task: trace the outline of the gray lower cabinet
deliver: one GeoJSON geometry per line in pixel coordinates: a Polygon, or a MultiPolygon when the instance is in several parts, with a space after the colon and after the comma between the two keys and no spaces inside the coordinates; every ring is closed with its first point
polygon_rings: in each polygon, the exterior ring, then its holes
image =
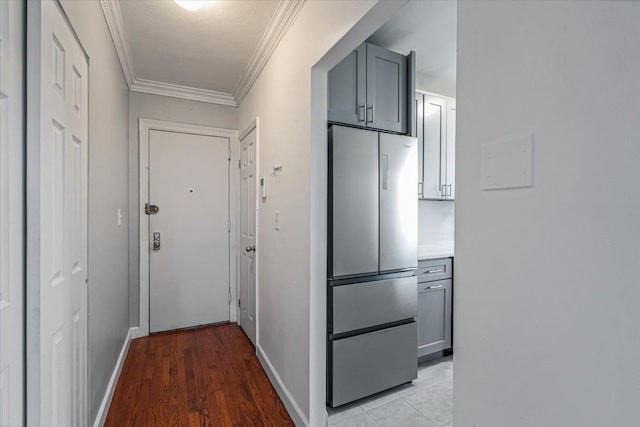
{"type": "Polygon", "coordinates": [[[418,332],[418,357],[449,349],[452,347],[452,290],[453,285],[451,267],[451,258],[437,260],[421,261],[419,265],[418,286],[417,320],[418,332]]]}
{"type": "Polygon", "coordinates": [[[407,57],[369,43],[364,43],[346,57],[328,73],[328,118],[329,122],[346,124],[380,130],[406,134],[409,129],[408,101],[413,99],[414,88],[408,82],[410,76],[407,69],[407,57]]]}

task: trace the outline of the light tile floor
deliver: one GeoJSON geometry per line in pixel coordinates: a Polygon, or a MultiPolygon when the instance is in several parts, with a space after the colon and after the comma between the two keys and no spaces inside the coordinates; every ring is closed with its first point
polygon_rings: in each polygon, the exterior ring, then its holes
{"type": "Polygon", "coordinates": [[[453,362],[452,357],[446,357],[418,365],[418,378],[411,384],[406,384],[395,388],[334,409],[327,408],[329,415],[329,427],[383,427],[387,426],[400,427],[453,427],[452,389],[453,369],[453,362]]]}

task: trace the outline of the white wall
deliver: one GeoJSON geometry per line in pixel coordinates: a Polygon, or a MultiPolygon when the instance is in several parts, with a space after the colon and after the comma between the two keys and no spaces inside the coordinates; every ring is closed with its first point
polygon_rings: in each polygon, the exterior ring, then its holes
{"type": "Polygon", "coordinates": [[[89,56],[89,221],[88,225],[89,251],[88,268],[89,292],[88,323],[89,333],[89,391],[90,419],[94,420],[129,327],[128,274],[128,227],[126,216],[128,201],[128,90],[102,10],[98,1],[79,1],[63,0],[62,5],[89,56]],[[124,219],[122,226],[117,226],[117,208],[123,209],[124,219]]]}
{"type": "MultiPolygon", "coordinates": [[[[296,21],[282,40],[254,85],[240,106],[238,119],[239,129],[243,131],[257,115],[260,119],[260,175],[267,177],[269,193],[267,200],[260,205],[258,254],[260,266],[258,274],[259,326],[258,351],[263,360],[271,364],[270,373],[280,378],[280,386],[286,395],[280,395],[298,422],[310,421],[312,425],[319,425],[324,415],[324,395],[314,391],[312,404],[310,388],[315,388],[310,379],[310,372],[323,372],[324,366],[316,366],[312,360],[317,354],[311,354],[310,329],[310,312],[318,310],[319,316],[327,316],[324,299],[311,300],[310,285],[312,271],[310,267],[311,247],[310,234],[311,202],[311,152],[311,67],[319,61],[374,5],[375,1],[334,1],[330,2],[306,2],[296,21]],[[272,165],[282,165],[283,169],[278,181],[271,176],[272,165]],[[274,210],[280,210],[280,232],[273,229],[274,210]]],[[[368,33],[360,35],[359,40],[354,39],[352,49],[378,28],[382,21],[368,33]]],[[[322,263],[327,261],[320,255],[318,260],[311,259],[311,263],[322,263]]],[[[323,287],[326,282],[326,269],[321,272],[323,287]]],[[[326,137],[326,115],[321,133],[326,137]]],[[[326,212],[326,192],[323,206],[326,212]]]]}
{"type": "Polygon", "coordinates": [[[640,419],[640,312],[637,305],[640,300],[640,119],[640,2],[509,2],[479,1],[459,3],[458,34],[456,241],[454,424],[460,426],[637,426],[640,419]],[[534,188],[485,192],[480,189],[482,144],[525,133],[534,133],[534,188]]]}
{"type": "Polygon", "coordinates": [[[134,92],[130,92],[129,97],[129,210],[129,274],[130,322],[131,326],[139,325],[139,176],[139,118],[144,118],[232,129],[237,129],[237,112],[236,108],[208,103],[187,100],[164,96],[134,92]]]}
{"type": "Polygon", "coordinates": [[[445,202],[420,200],[418,204],[419,209],[418,222],[419,220],[418,230],[419,234],[418,243],[421,245],[432,243],[449,242],[454,240],[454,202],[446,201],[445,202]]]}

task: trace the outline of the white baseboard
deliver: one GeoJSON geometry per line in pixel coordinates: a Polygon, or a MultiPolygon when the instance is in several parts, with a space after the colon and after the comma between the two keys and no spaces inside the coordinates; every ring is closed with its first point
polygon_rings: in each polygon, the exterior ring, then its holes
{"type": "Polygon", "coordinates": [[[277,393],[283,402],[289,414],[297,427],[307,427],[309,422],[298,405],[286,386],[284,384],[260,345],[256,345],[257,351],[257,356],[269,378],[277,393]]]}
{"type": "Polygon", "coordinates": [[[131,327],[128,331],[120,353],[109,382],[99,409],[92,427],[101,427],[104,425],[113,396],[128,352],[131,340],[139,334],[139,327],[131,327]]]}

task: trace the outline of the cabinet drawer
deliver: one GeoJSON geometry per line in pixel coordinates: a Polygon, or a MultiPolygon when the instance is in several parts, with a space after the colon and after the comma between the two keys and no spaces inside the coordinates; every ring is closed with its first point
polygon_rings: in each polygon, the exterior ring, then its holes
{"type": "Polygon", "coordinates": [[[426,260],[419,261],[418,270],[418,282],[421,283],[452,278],[452,258],[446,258],[442,259],[426,260]]]}
{"type": "Polygon", "coordinates": [[[328,402],[333,407],[341,405],[413,380],[417,377],[417,353],[416,349],[417,335],[417,329],[416,322],[329,342],[331,371],[330,376],[330,386],[328,390],[328,402]]]}
{"type": "Polygon", "coordinates": [[[416,317],[417,304],[416,285],[416,276],[408,277],[359,283],[332,287],[331,306],[332,312],[329,318],[329,331],[337,334],[416,317]]]}

